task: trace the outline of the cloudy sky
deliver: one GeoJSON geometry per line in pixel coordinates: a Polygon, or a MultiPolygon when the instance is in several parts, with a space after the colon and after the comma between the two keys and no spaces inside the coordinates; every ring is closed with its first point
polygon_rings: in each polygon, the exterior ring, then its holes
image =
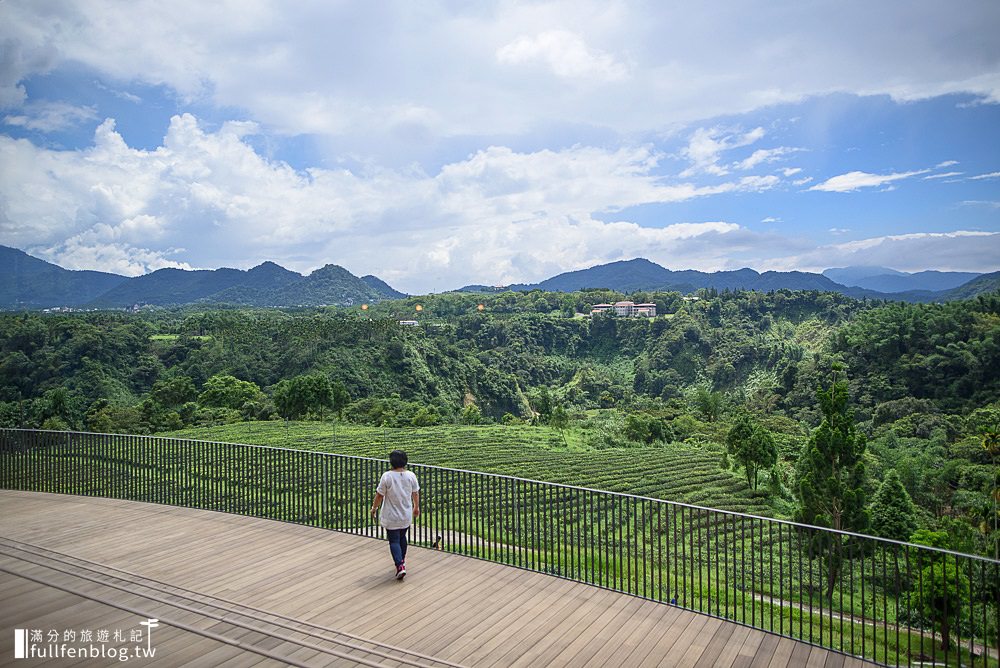
{"type": "Polygon", "coordinates": [[[0,3],[0,241],[66,267],[138,274],[162,268],[249,268],[267,259],[303,273],[333,262],[357,274],[374,273],[405,292],[420,293],[479,283],[527,282],[599,263],[643,256],[673,269],[803,269],[873,263],[903,270],[1000,270],[1000,3],[993,0],[950,2],[752,1],[733,3],[628,2],[577,0],[549,2],[368,2],[8,0],[0,3]]]}

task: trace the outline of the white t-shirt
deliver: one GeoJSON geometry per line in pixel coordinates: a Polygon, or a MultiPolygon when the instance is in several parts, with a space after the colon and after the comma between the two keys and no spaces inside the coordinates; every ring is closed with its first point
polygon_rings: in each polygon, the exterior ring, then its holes
{"type": "Polygon", "coordinates": [[[420,488],[415,474],[408,470],[400,471],[391,470],[384,473],[381,477],[376,491],[384,497],[381,507],[380,520],[381,526],[387,529],[403,529],[411,526],[413,509],[411,493],[418,492],[420,488]]]}

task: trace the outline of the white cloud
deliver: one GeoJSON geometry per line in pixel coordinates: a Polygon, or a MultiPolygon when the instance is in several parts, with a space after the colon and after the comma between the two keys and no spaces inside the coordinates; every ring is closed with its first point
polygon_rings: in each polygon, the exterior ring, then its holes
{"type": "Polygon", "coordinates": [[[562,77],[608,81],[617,81],[627,78],[628,68],[609,54],[591,49],[579,35],[563,30],[552,30],[540,33],[532,37],[522,36],[498,49],[496,53],[497,60],[501,63],[511,65],[538,63],[543,64],[558,76],[562,77]]]}
{"type": "Polygon", "coordinates": [[[777,175],[736,177],[707,187],[660,176],[662,156],[644,145],[612,150],[583,146],[526,153],[494,145],[428,174],[419,171],[312,169],[302,172],[259,156],[246,141],[257,125],[234,122],[208,133],[190,115],[173,118],[162,146],[150,151],[130,148],[108,120],[96,129],[94,146],[82,151],[59,151],[0,136],[0,243],[24,248],[63,265],[135,274],[163,267],[249,267],[268,258],[297,271],[308,271],[332,261],[358,274],[373,273],[411,293],[447,289],[470,283],[532,282],[569,269],[642,256],[675,268],[714,270],[743,267],[813,269],[852,264],[897,264],[902,257],[923,264],[931,257],[943,269],[991,271],[1000,255],[1000,233],[961,232],[884,237],[819,248],[802,237],[752,231],[729,221],[666,220],[661,226],[643,226],[618,213],[643,204],[687,201],[716,194],[765,190],[779,183],[777,175]]]}
{"type": "Polygon", "coordinates": [[[94,80],[92,83],[95,87],[108,92],[120,99],[136,104],[141,104],[143,101],[141,97],[130,92],[110,87],[98,80],[94,80]]]}
{"type": "Polygon", "coordinates": [[[889,94],[906,101],[962,91],[1000,102],[999,45],[994,36],[1000,13],[996,2],[975,2],[956,12],[947,2],[917,0],[906,7],[909,20],[901,24],[897,7],[854,2],[834,3],[745,2],[721,12],[706,3],[679,10],[663,3],[609,3],[602,0],[546,0],[528,3],[421,3],[419,10],[404,0],[370,3],[306,3],[176,0],[91,1],[86,3],[10,0],[0,3],[0,106],[24,102],[24,80],[61,64],[92,68],[103,81],[163,85],[185,99],[240,109],[267,127],[291,134],[318,132],[342,137],[367,136],[370,142],[391,137],[397,128],[386,121],[401,110],[420,109],[433,121],[424,125],[430,136],[499,135],[532,129],[556,119],[623,132],[658,130],[828,93],[889,94]],[[614,95],[604,86],[580,85],[589,81],[614,81],[614,95]]]}
{"type": "Polygon", "coordinates": [[[91,106],[78,106],[62,102],[43,102],[41,103],[30,103],[24,106],[19,114],[11,114],[4,117],[3,122],[8,125],[22,127],[26,129],[47,133],[62,131],[72,128],[88,121],[97,120],[97,113],[95,108],[91,106]]]}
{"type": "Polygon", "coordinates": [[[835,266],[891,266],[899,270],[912,272],[933,269],[948,271],[991,272],[1000,269],[1000,233],[960,230],[951,232],[922,233],[882,236],[817,247],[804,253],[773,257],[760,263],[764,269],[818,271],[835,266]]]}
{"type": "MultiPolygon", "coordinates": [[[[154,150],[130,149],[108,119],[97,128],[93,147],[80,151],[56,151],[0,136],[0,243],[33,249],[64,266],[110,270],[133,274],[166,266],[196,267],[251,266],[267,258],[303,272],[332,261],[358,273],[375,273],[408,291],[440,290],[482,280],[500,283],[540,279],[567,268],[640,256],[669,261],[682,257],[687,267],[718,268],[726,262],[727,254],[755,246],[757,237],[732,222],[678,222],[650,228],[624,220],[605,222],[597,219],[640,204],[679,202],[721,193],[765,191],[778,183],[776,175],[748,176],[704,187],[655,175],[661,156],[645,145],[614,150],[578,146],[560,151],[517,152],[507,147],[490,147],[443,167],[437,174],[379,169],[359,173],[320,168],[299,172],[261,157],[244,140],[258,129],[254,123],[229,122],[213,133],[203,130],[192,115],[174,116],[162,145],[154,150]]],[[[785,242],[771,239],[767,244],[782,247],[785,242]]]]}
{"type": "Polygon", "coordinates": [[[982,174],[970,177],[968,178],[971,180],[983,180],[987,179],[1000,178],[1000,171],[994,172],[982,174]]]}
{"type": "Polygon", "coordinates": [[[728,174],[730,169],[719,164],[722,153],[732,149],[750,145],[758,141],[766,134],[762,127],[758,127],[746,132],[726,130],[719,127],[712,128],[698,128],[691,136],[686,147],[681,150],[681,155],[690,161],[691,165],[680,174],[684,178],[701,173],[705,173],[720,176],[728,174]]]}
{"type": "MultiPolygon", "coordinates": [[[[778,147],[771,149],[759,149],[755,151],[747,158],[734,164],[734,168],[741,170],[748,170],[753,168],[760,164],[770,163],[780,159],[783,156],[797,151],[801,149],[789,147],[778,147]]],[[[801,169],[791,169],[789,170],[783,170],[786,176],[796,173],[801,169]]]]}
{"type": "MultiPolygon", "coordinates": [[[[51,36],[45,36],[36,26],[18,25],[8,22],[5,27],[0,27],[0,105],[0,109],[20,106],[27,99],[26,91],[22,82],[31,75],[45,73],[54,67],[58,59],[58,53],[51,36]]],[[[10,11],[17,11],[8,3],[2,3],[0,7],[0,26],[5,26],[4,20],[10,11]]]]}
{"type": "Polygon", "coordinates": [[[835,235],[840,235],[845,234],[851,231],[849,228],[845,228],[831,227],[828,231],[835,235]]]}
{"type": "Polygon", "coordinates": [[[959,164],[959,162],[955,160],[946,160],[935,165],[935,169],[942,168],[950,167],[959,164]]]}
{"type": "Polygon", "coordinates": [[[852,192],[864,188],[875,187],[901,180],[929,172],[930,170],[924,169],[907,172],[884,174],[875,174],[859,171],[854,171],[829,178],[825,181],[813,186],[808,190],[815,191],[838,192],[852,192]]]}
{"type": "Polygon", "coordinates": [[[785,168],[781,170],[783,174],[786,178],[792,176],[801,172],[802,168],[795,167],[793,168],[785,168]]]}
{"type": "Polygon", "coordinates": [[[163,268],[193,269],[188,263],[169,260],[170,255],[181,251],[181,249],[169,249],[158,251],[108,241],[96,232],[92,234],[77,235],[51,247],[40,247],[33,249],[36,254],[56,259],[63,268],[75,270],[95,269],[127,276],[136,276],[163,268]]]}
{"type": "Polygon", "coordinates": [[[928,176],[923,177],[923,180],[928,180],[941,179],[948,178],[961,175],[963,172],[954,171],[950,172],[946,172],[937,174],[933,174],[928,176]]]}
{"type": "Polygon", "coordinates": [[[759,222],[766,223],[773,223],[782,222],[781,218],[770,216],[764,218],[759,222]]]}
{"type": "Polygon", "coordinates": [[[994,209],[1000,209],[1000,201],[992,200],[966,200],[959,203],[962,206],[984,207],[994,209]]]}

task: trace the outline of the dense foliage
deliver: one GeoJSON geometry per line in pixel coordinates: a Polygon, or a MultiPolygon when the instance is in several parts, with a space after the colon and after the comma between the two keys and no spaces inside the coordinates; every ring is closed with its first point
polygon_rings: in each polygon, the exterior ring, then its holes
{"type": "Polygon", "coordinates": [[[863,498],[873,500],[880,480],[893,470],[916,508],[914,520],[919,528],[946,531],[955,549],[995,552],[997,536],[995,455],[983,447],[983,433],[1000,423],[1000,297],[984,296],[962,303],[912,305],[854,300],[836,293],[777,291],[772,293],[700,291],[696,298],[673,292],[637,292],[627,298],[657,303],[658,318],[581,317],[592,305],[625,297],[603,289],[570,293],[533,292],[488,294],[460,293],[408,298],[348,309],[255,310],[201,309],[150,310],[141,313],[9,314],[0,316],[0,425],[146,433],[193,427],[282,418],[337,419],[361,425],[395,427],[491,423],[553,426],[566,442],[585,449],[712,446],[733,481],[745,474],[774,515],[793,516],[799,475],[794,466],[823,417],[816,388],[829,387],[834,367],[843,367],[844,389],[853,411],[851,426],[868,444],[860,460],[869,474],[861,486],[863,498]],[[762,450],[749,458],[734,439],[729,457],[720,456],[728,434],[749,415],[762,450]],[[418,319],[420,326],[401,326],[399,320],[418,319]]]}

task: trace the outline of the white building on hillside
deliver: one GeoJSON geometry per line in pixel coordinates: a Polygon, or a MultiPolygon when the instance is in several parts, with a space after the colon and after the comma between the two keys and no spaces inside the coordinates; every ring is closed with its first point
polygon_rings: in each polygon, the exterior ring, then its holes
{"type": "Polygon", "coordinates": [[[656,303],[641,303],[634,306],[634,317],[656,317],[656,303]]]}
{"type": "Polygon", "coordinates": [[[619,317],[656,317],[656,305],[653,303],[643,303],[637,304],[631,301],[620,301],[613,304],[595,304],[592,308],[591,315],[610,312],[619,317]]]}

